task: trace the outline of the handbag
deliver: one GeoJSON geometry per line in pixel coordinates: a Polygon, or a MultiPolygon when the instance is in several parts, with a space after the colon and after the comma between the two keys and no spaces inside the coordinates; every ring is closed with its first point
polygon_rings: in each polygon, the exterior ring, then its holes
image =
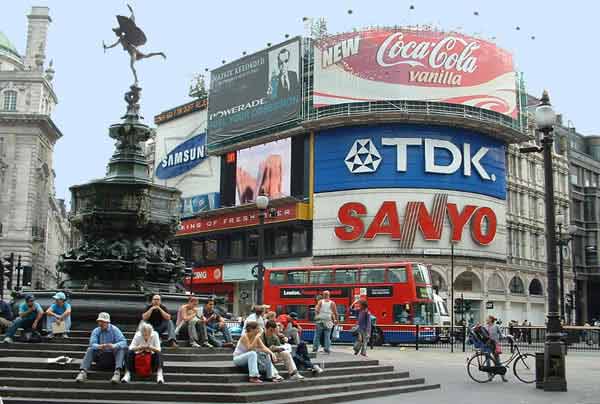
{"type": "Polygon", "coordinates": [[[52,323],[52,332],[54,335],[59,334],[64,334],[66,331],[66,325],[64,320],[59,322],[56,321],[52,323]]]}
{"type": "Polygon", "coordinates": [[[152,358],[152,354],[147,352],[142,353],[136,353],[135,355],[134,364],[135,374],[140,377],[146,378],[152,375],[152,371],[151,362],[152,358]]]}
{"type": "Polygon", "coordinates": [[[264,374],[268,372],[271,365],[271,359],[267,353],[263,352],[257,352],[257,362],[259,373],[264,374]]]}

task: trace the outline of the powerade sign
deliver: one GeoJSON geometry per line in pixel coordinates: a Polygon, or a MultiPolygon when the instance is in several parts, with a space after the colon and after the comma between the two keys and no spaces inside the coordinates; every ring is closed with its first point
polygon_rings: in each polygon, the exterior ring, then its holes
{"type": "Polygon", "coordinates": [[[156,177],[160,179],[168,179],[181,175],[195,167],[207,158],[206,149],[206,133],[201,133],[187,140],[168,153],[158,164],[156,171],[156,177]]]}
{"type": "Polygon", "coordinates": [[[316,136],[315,149],[315,193],[356,189],[381,188],[415,188],[453,190],[475,193],[505,199],[506,186],[505,169],[505,143],[485,135],[473,131],[455,128],[425,125],[384,125],[376,126],[338,128],[322,131],[316,136]]]}

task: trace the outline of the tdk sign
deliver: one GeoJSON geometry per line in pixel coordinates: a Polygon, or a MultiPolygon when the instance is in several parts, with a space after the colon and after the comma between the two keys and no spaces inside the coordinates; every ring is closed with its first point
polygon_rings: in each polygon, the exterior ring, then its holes
{"type": "Polygon", "coordinates": [[[419,125],[388,125],[378,126],[343,128],[322,131],[316,136],[315,151],[315,192],[323,192],[353,189],[382,188],[415,188],[442,189],[471,192],[505,199],[505,144],[501,141],[473,131],[446,127],[419,125]]]}
{"type": "Polygon", "coordinates": [[[195,167],[207,158],[206,151],[206,133],[201,133],[191,138],[180,144],[166,155],[158,164],[156,172],[156,177],[160,179],[169,179],[181,175],[195,167]]]}

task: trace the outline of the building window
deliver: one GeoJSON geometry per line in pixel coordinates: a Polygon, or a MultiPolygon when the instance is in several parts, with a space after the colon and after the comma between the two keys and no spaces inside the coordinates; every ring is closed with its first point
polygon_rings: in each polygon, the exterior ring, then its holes
{"type": "Polygon", "coordinates": [[[289,254],[288,233],[286,229],[283,229],[276,232],[275,239],[275,255],[285,255],[289,254]]]}
{"type": "Polygon", "coordinates": [[[497,274],[493,274],[489,280],[488,283],[488,290],[493,291],[504,293],[505,292],[505,288],[504,283],[501,277],[497,274]]]}
{"type": "Polygon", "coordinates": [[[524,286],[523,282],[520,277],[516,276],[511,279],[511,280],[509,284],[510,293],[513,294],[524,294],[525,292],[524,286]]]}
{"type": "Polygon", "coordinates": [[[292,253],[301,253],[307,251],[308,239],[308,235],[306,229],[302,228],[300,229],[294,229],[292,236],[292,253]]]}
{"type": "Polygon", "coordinates": [[[538,296],[542,296],[543,294],[543,288],[541,282],[537,279],[533,279],[530,284],[529,287],[529,294],[531,295],[538,296]]]}
{"type": "Polygon", "coordinates": [[[6,111],[16,111],[17,99],[17,92],[12,90],[8,90],[4,92],[4,98],[3,109],[6,111]]]}

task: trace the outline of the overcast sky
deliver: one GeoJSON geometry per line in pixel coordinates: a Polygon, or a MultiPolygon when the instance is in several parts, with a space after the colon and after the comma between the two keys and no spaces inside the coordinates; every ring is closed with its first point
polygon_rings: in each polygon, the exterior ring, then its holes
{"type": "MultiPolygon", "coordinates": [[[[284,34],[303,35],[302,16],[326,18],[330,32],[335,33],[370,25],[434,24],[443,29],[453,29],[487,38],[496,37],[496,43],[513,52],[518,71],[523,71],[529,93],[537,95],[546,87],[556,108],[584,134],[600,134],[597,97],[600,89],[598,77],[599,55],[595,32],[600,7],[596,1],[576,0],[567,2],[508,0],[500,1],[396,1],[340,1],[308,0],[288,2],[274,1],[131,1],[136,13],[136,21],[149,37],[143,51],[164,51],[169,59],[154,58],[140,62],[138,66],[142,96],[142,113],[150,125],[155,114],[188,101],[187,91],[193,73],[220,66],[222,59],[230,61],[241,56],[243,51],[250,53],[265,47],[266,43],[284,41],[284,34]]],[[[1,2],[0,31],[4,32],[22,54],[25,50],[27,15],[32,5],[50,6],[51,20],[47,57],[54,59],[56,72],[54,84],[60,101],[52,118],[64,134],[55,147],[56,197],[70,199],[69,186],[102,177],[114,144],[107,134],[108,125],[117,121],[124,111],[123,93],[132,82],[127,55],[120,46],[103,53],[101,42],[112,43],[115,38],[111,29],[116,25],[115,14],[129,15],[125,1],[110,0],[77,2],[62,0],[43,0],[31,1],[14,0],[1,2]]]]}

